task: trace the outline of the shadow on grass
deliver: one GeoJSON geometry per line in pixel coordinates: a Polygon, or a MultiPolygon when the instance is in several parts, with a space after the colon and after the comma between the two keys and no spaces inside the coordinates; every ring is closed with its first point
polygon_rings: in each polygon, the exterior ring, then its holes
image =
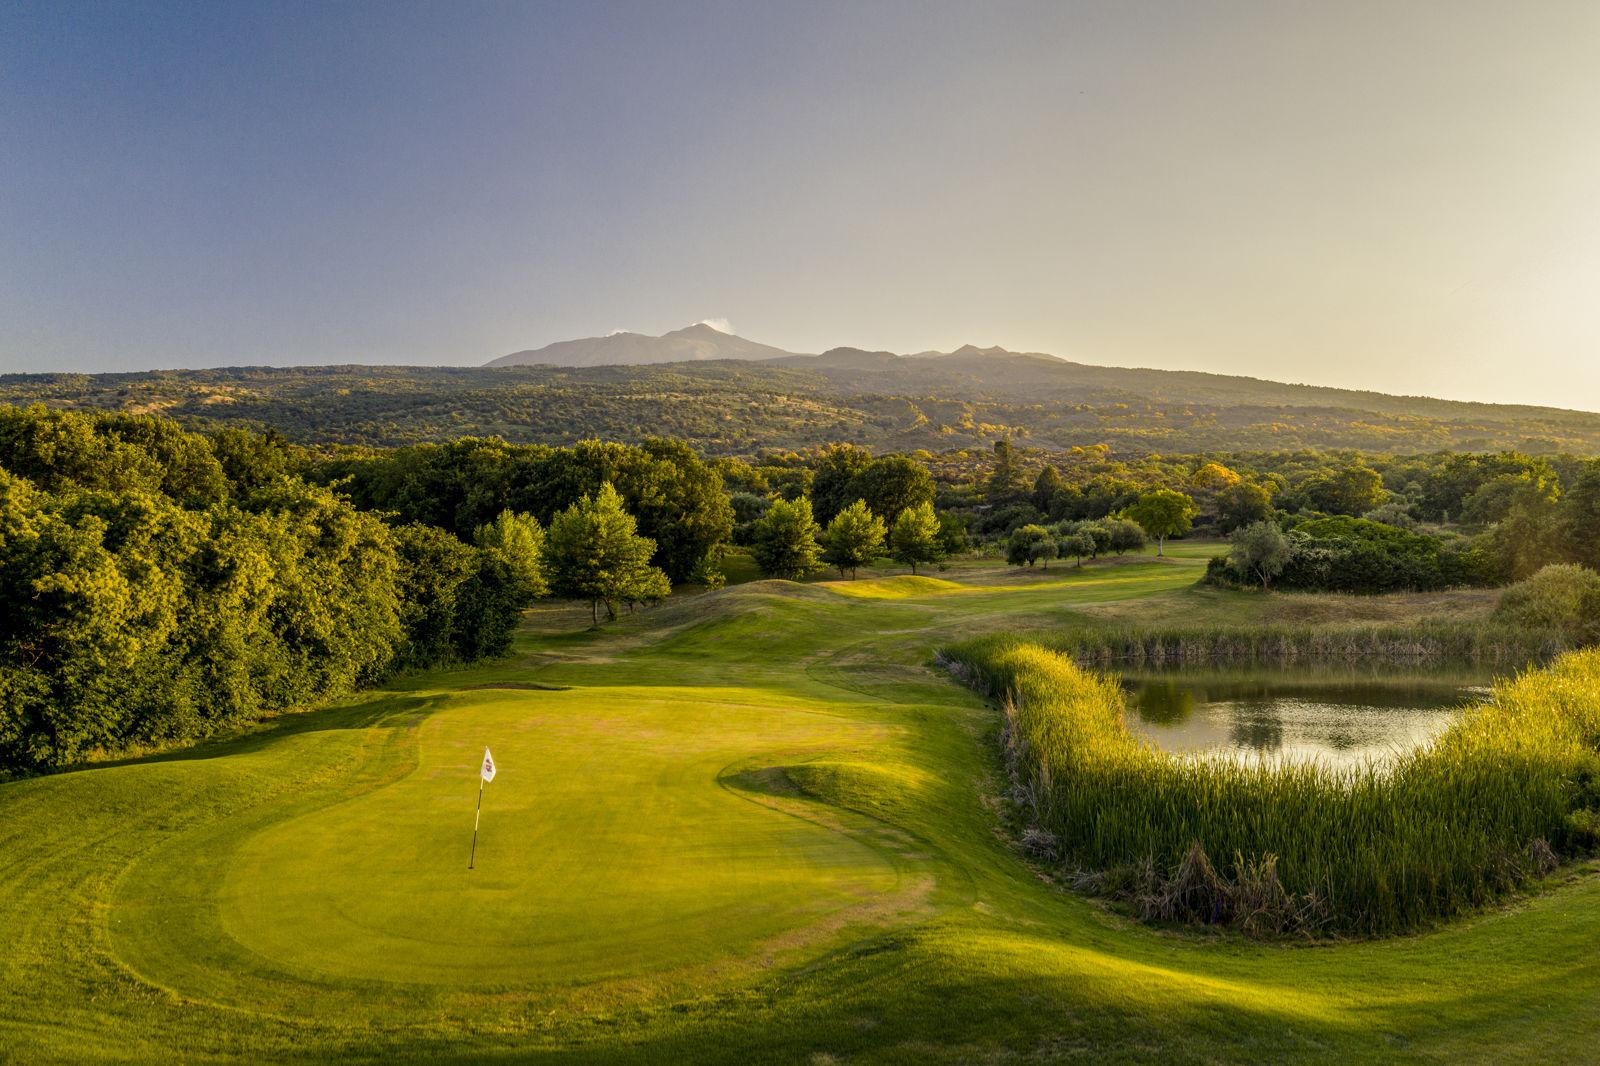
{"type": "Polygon", "coordinates": [[[103,761],[82,763],[60,768],[37,776],[50,777],[129,766],[161,763],[201,761],[254,753],[294,736],[324,731],[415,728],[423,719],[443,705],[445,698],[440,696],[425,697],[398,693],[373,693],[357,702],[299,711],[282,712],[251,725],[241,725],[237,731],[167,750],[103,761]]]}

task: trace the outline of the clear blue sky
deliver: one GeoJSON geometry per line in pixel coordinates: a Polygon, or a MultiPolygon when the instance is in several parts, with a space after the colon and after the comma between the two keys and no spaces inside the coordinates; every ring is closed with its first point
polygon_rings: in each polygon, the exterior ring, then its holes
{"type": "Polygon", "coordinates": [[[1193,368],[1397,391],[1600,407],[1600,3],[1358,3],[608,3],[0,4],[0,370],[104,369],[335,362],[477,363],[511,350],[623,328],[654,333],[719,317],[750,338],[804,352],[845,344],[905,351],[994,343],[1099,363],[1193,368]]]}

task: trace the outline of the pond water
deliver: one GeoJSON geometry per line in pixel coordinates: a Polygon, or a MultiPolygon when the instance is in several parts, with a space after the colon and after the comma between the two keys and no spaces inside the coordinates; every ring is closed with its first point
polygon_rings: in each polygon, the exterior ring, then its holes
{"type": "Polygon", "coordinates": [[[1340,766],[1389,761],[1397,754],[1428,743],[1452,724],[1466,705],[1488,694],[1489,677],[1465,675],[1330,673],[1255,669],[1245,672],[1191,670],[1123,675],[1129,727],[1169,752],[1217,752],[1250,759],[1262,756],[1340,766]]]}

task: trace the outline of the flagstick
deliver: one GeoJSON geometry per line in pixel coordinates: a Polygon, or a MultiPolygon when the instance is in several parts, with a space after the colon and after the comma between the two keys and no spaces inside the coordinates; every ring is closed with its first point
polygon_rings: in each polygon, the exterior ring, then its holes
{"type": "Polygon", "coordinates": [[[469,857],[469,870],[474,869],[476,840],[478,835],[479,821],[481,817],[481,805],[484,788],[484,781],[480,773],[480,789],[475,816],[471,855],[469,857]]]}

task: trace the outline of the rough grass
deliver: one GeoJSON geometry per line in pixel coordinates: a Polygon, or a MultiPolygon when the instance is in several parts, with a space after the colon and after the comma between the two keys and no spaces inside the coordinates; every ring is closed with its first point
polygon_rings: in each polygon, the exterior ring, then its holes
{"type": "Polygon", "coordinates": [[[1474,706],[1432,746],[1400,755],[1392,764],[1339,769],[1313,764],[1175,756],[1133,736],[1124,720],[1121,688],[1112,679],[1080,669],[1062,654],[1007,638],[990,638],[947,650],[944,660],[1003,705],[1008,723],[1006,742],[1017,800],[1034,832],[1027,842],[1039,856],[1061,863],[1087,884],[1127,899],[1147,918],[1236,925],[1255,931],[1389,933],[1406,931],[1492,902],[1550,871],[1558,854],[1585,854],[1600,841],[1593,829],[1600,802],[1600,651],[1574,653],[1552,666],[1496,685],[1493,699],[1474,706]]]}

